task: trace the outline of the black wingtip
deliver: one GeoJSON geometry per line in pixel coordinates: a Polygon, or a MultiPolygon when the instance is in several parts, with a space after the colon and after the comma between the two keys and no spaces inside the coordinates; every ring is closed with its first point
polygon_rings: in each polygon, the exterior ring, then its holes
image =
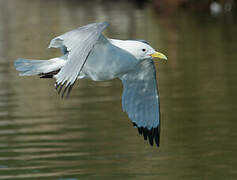
{"type": "Polygon", "coordinates": [[[160,143],[160,126],[159,126],[155,128],[154,131],[154,137],[157,147],[159,147],[160,143]]]}
{"type": "Polygon", "coordinates": [[[69,98],[69,96],[73,86],[74,86],[74,82],[73,84],[69,86],[69,88],[67,92],[66,98],[69,98]]]}
{"type": "Polygon", "coordinates": [[[144,136],[144,140],[147,140],[148,132],[149,132],[147,128],[144,128],[143,135],[144,136]]]}
{"type": "Polygon", "coordinates": [[[144,140],[147,140],[148,138],[149,142],[149,143],[152,147],[154,143],[155,140],[155,142],[157,147],[161,146],[160,145],[160,126],[158,125],[157,127],[149,129],[145,127],[146,128],[142,127],[138,127],[138,125],[137,124],[133,122],[133,126],[138,128],[138,132],[139,134],[144,136],[144,140]]]}
{"type": "Polygon", "coordinates": [[[63,87],[64,86],[60,84],[59,87],[59,89],[57,89],[58,94],[60,95],[61,91],[63,87]]]}
{"type": "Polygon", "coordinates": [[[143,129],[143,127],[137,127],[139,134],[142,135],[143,129]]]}
{"type": "Polygon", "coordinates": [[[59,95],[61,95],[61,98],[64,98],[65,96],[66,93],[66,98],[68,98],[72,89],[72,88],[74,85],[74,83],[72,84],[69,83],[69,84],[65,86],[66,82],[63,84],[59,83],[55,83],[55,88],[59,95]]]}
{"type": "Polygon", "coordinates": [[[154,132],[153,134],[154,131],[152,127],[151,130],[150,129],[148,133],[149,141],[150,145],[153,146],[153,144],[154,132]]]}
{"type": "Polygon", "coordinates": [[[64,95],[68,88],[68,86],[66,86],[63,91],[61,95],[61,98],[64,98],[64,95]]]}

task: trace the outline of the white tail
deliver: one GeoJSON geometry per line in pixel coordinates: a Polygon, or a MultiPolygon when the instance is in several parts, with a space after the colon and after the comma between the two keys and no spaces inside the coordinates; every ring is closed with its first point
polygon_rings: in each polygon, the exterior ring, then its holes
{"type": "Polygon", "coordinates": [[[16,70],[20,71],[19,75],[23,76],[27,76],[43,74],[58,70],[62,68],[66,62],[64,58],[60,57],[61,58],[55,58],[48,60],[34,60],[22,59],[20,58],[15,61],[15,66],[16,70]]]}

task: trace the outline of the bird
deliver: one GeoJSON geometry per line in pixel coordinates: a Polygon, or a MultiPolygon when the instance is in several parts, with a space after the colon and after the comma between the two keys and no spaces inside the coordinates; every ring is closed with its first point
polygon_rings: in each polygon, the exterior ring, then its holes
{"type": "Polygon", "coordinates": [[[158,148],[160,144],[160,106],[158,89],[156,77],[156,71],[153,58],[157,58],[167,60],[165,55],[153,49],[147,41],[143,40],[123,40],[107,38],[101,33],[108,27],[109,22],[96,22],[80,27],[53,38],[49,44],[49,48],[61,48],[62,56],[49,59],[50,60],[39,60],[19,58],[15,61],[14,65],[20,76],[28,76],[37,75],[41,78],[56,78],[55,88],[62,98],[69,95],[76,80],[85,78],[95,81],[104,81],[117,78],[121,79],[123,85],[122,104],[123,111],[127,113],[134,127],[138,129],[138,133],[144,136],[144,140],[148,140],[151,147],[155,142],[158,148]]]}

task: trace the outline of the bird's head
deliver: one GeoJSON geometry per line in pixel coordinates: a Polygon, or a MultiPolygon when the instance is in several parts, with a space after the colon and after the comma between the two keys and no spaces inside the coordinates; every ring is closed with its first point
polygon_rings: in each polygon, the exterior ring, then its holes
{"type": "Polygon", "coordinates": [[[140,41],[127,41],[128,44],[127,45],[126,50],[128,51],[139,60],[149,59],[153,58],[157,58],[165,60],[167,60],[167,57],[163,54],[154,50],[146,41],[142,40],[140,41]]]}

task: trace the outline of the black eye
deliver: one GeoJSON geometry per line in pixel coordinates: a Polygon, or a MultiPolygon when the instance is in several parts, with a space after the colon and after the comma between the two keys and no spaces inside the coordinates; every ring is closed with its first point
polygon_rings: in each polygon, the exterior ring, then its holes
{"type": "Polygon", "coordinates": [[[142,49],[143,52],[147,51],[145,50],[147,49],[142,49]]]}

